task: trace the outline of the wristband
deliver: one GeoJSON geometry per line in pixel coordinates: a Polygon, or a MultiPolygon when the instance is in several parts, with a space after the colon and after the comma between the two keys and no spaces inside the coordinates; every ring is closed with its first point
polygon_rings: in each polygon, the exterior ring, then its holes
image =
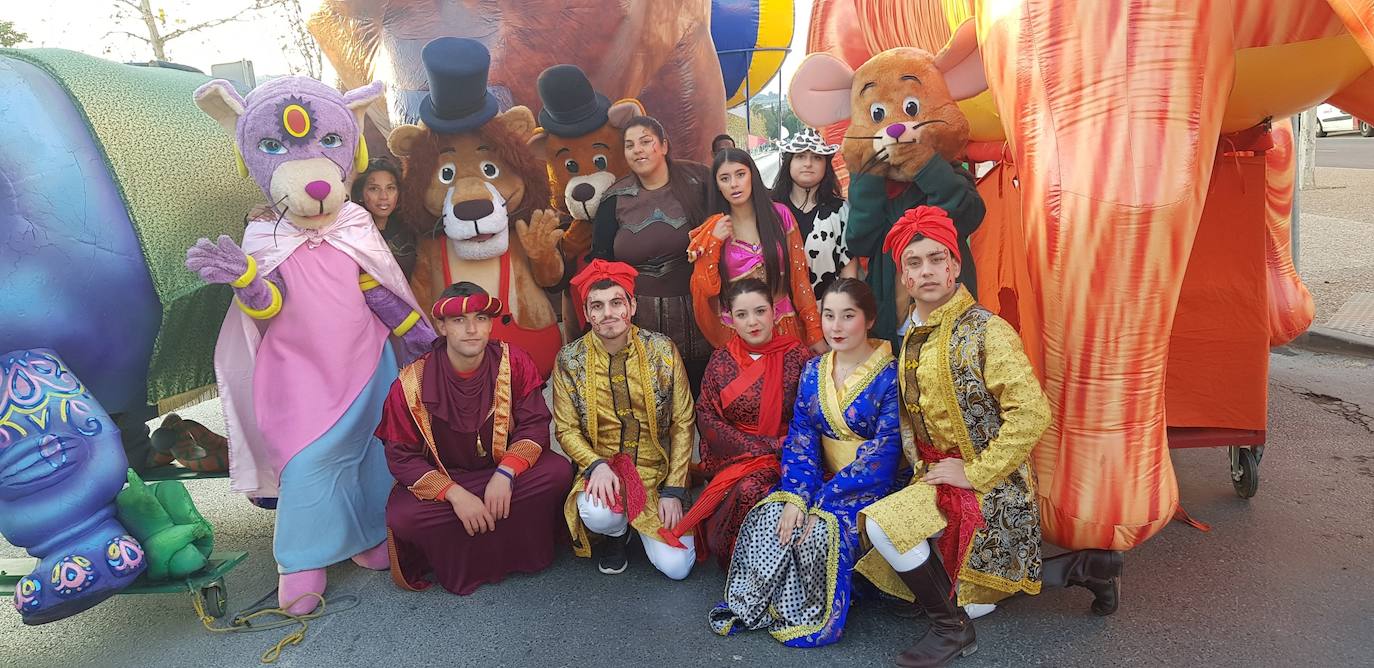
{"type": "Polygon", "coordinates": [[[269,305],[262,309],[252,309],[236,298],[236,302],[241,310],[250,317],[257,320],[265,320],[273,317],[279,313],[283,304],[282,296],[276,285],[270,281],[267,282],[271,296],[271,301],[269,305]]]}
{"type": "Polygon", "coordinates": [[[395,336],[400,337],[404,336],[420,319],[420,314],[416,311],[412,310],[408,316],[398,325],[391,331],[395,336]]]}
{"type": "Polygon", "coordinates": [[[508,478],[513,486],[515,480],[515,476],[513,474],[498,466],[495,470],[499,474],[504,476],[508,478]]]}
{"type": "Polygon", "coordinates": [[[246,255],[247,266],[243,274],[233,281],[230,282],[231,287],[242,289],[251,284],[257,273],[257,264],[255,258],[251,255],[246,255]]]}

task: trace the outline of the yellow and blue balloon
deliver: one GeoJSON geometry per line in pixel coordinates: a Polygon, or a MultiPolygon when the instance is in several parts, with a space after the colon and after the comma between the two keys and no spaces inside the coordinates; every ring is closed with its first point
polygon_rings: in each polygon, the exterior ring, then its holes
{"type": "Polygon", "coordinates": [[[712,0],[711,33],[719,57],[727,98],[726,107],[731,108],[739,105],[758,92],[778,73],[786,53],[782,51],[742,51],[750,49],[785,48],[790,46],[793,34],[794,14],[794,0],[712,0]]]}

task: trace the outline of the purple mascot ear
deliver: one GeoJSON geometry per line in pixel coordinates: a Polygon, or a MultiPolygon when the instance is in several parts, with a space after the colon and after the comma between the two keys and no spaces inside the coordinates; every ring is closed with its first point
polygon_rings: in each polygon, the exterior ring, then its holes
{"type": "Polygon", "coordinates": [[[245,113],[245,101],[227,80],[212,80],[198,88],[194,94],[194,100],[198,107],[222,126],[232,138],[236,138],[237,120],[245,113]]]}
{"type": "Polygon", "coordinates": [[[193,95],[196,105],[222,126],[230,136],[231,141],[235,146],[235,157],[238,174],[243,177],[248,177],[249,173],[237,141],[237,121],[245,112],[245,101],[227,80],[212,80],[198,88],[193,95]]]}
{"type": "Polygon", "coordinates": [[[383,82],[375,81],[370,84],[344,93],[343,98],[346,107],[353,112],[357,126],[358,136],[354,159],[354,173],[358,174],[366,170],[369,157],[364,137],[364,117],[369,107],[376,101],[383,97],[385,88],[383,82]]]}

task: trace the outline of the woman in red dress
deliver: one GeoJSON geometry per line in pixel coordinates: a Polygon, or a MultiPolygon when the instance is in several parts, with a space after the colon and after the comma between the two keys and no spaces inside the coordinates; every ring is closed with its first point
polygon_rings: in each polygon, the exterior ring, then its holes
{"type": "Polygon", "coordinates": [[[679,536],[699,522],[703,525],[696,542],[700,554],[714,550],[723,569],[727,568],[741,522],[750,509],[770,492],[779,479],[779,454],[790,420],[802,368],[811,351],[795,336],[775,334],[773,305],[767,285],[759,279],[747,278],[729,284],[720,302],[731,316],[734,336],[726,346],[715,351],[708,363],[695,409],[700,440],[701,470],[713,480],[675,530],[679,536]]]}

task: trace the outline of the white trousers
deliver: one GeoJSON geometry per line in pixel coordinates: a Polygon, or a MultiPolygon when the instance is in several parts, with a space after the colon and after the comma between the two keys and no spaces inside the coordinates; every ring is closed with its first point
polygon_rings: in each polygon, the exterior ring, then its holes
{"type": "MultiPolygon", "coordinates": [[[[685,548],[676,548],[660,541],[657,536],[652,537],[639,533],[648,558],[654,567],[670,579],[681,580],[688,576],[695,562],[694,540],[692,536],[683,536],[681,540],[685,548]]],[[[578,494],[576,501],[580,518],[589,532],[615,537],[623,535],[630,525],[625,514],[613,512],[598,499],[584,492],[578,494]]]]}
{"type": "MultiPolygon", "coordinates": [[[[896,572],[905,572],[914,570],[926,562],[931,554],[930,540],[921,541],[911,549],[904,552],[900,551],[877,522],[869,519],[864,522],[866,534],[874,547],[896,572]]],[[[996,604],[987,604],[971,603],[963,606],[970,618],[975,619],[986,615],[996,609],[996,604]]],[[[931,537],[937,538],[942,531],[931,537]]]]}

